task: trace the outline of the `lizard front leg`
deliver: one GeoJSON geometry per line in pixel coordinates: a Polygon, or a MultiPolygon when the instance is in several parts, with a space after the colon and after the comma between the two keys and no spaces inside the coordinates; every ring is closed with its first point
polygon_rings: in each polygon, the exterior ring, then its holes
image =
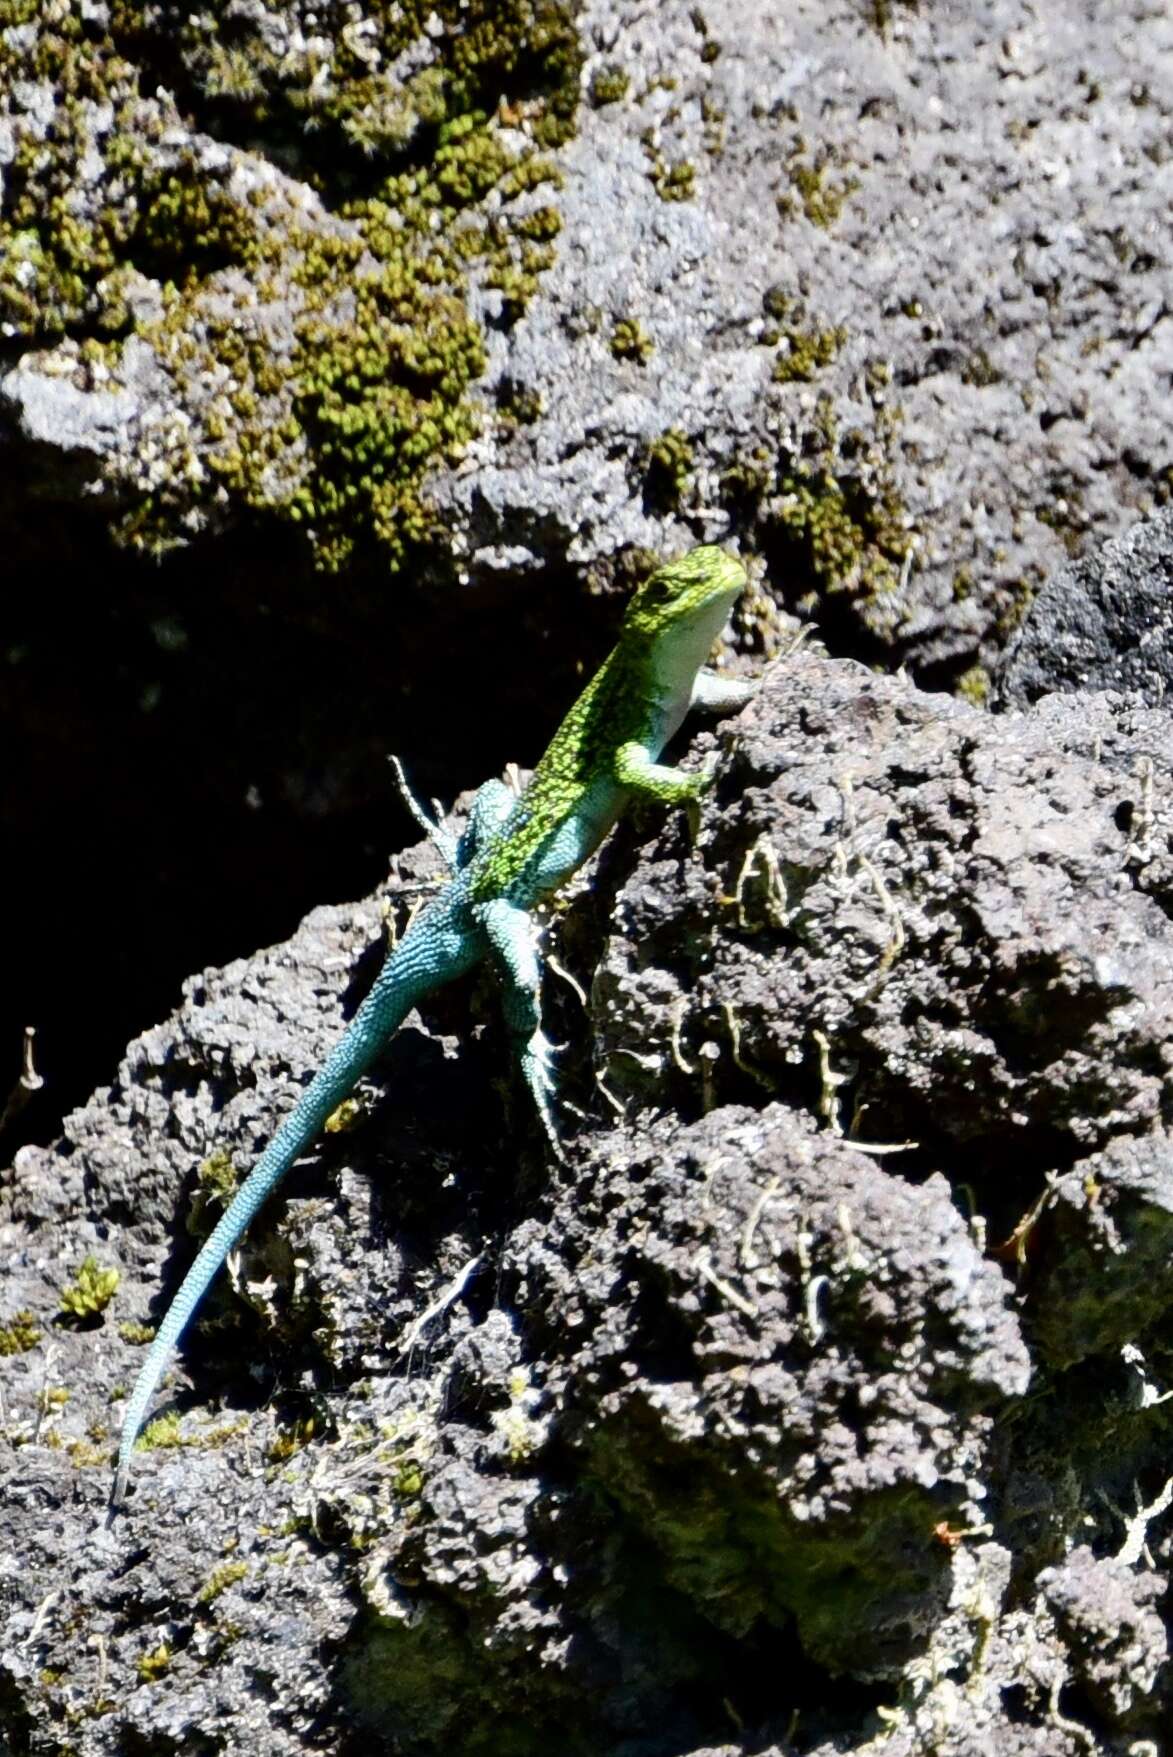
{"type": "Polygon", "coordinates": [[[717,714],[733,712],[745,705],[757,690],[759,680],[730,677],[703,668],[696,676],[689,704],[690,708],[717,714]]]}

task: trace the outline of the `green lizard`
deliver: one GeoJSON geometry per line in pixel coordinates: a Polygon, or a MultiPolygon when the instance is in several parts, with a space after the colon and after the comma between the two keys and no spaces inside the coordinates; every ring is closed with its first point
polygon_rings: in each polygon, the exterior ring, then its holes
{"type": "Polygon", "coordinates": [[[442,892],[420,913],[391,953],[356,1015],[260,1158],[194,1260],[152,1343],[126,1407],[112,1500],[122,1499],[135,1442],[164,1365],[213,1278],[257,1211],[298,1156],[306,1150],[416,1002],[487,957],[496,965],[502,983],[505,1020],[517,1044],[521,1069],[550,1143],[559,1152],[552,1108],[551,1049],[541,1030],[538,945],[532,910],[583,864],[633,797],[691,805],[710,782],[708,774],[685,773],[656,760],[693,705],[726,712],[745,702],[754,685],[720,677],[702,667],[746,579],[741,563],[716,547],[704,546],[659,569],[638,589],[627,607],[618,643],[567,714],[520,797],[495,780],[480,788],[459,841],[423,819],[452,873],[442,892]]]}

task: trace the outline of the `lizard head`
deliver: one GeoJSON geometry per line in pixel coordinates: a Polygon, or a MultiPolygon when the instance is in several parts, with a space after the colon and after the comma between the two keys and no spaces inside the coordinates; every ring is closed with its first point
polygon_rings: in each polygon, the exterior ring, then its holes
{"type": "Polygon", "coordinates": [[[690,646],[700,641],[706,654],[725,621],[748,576],[740,561],[717,546],[706,545],[694,549],[684,556],[661,567],[640,586],[628,604],[624,618],[624,632],[655,642],[684,640],[690,646]]]}

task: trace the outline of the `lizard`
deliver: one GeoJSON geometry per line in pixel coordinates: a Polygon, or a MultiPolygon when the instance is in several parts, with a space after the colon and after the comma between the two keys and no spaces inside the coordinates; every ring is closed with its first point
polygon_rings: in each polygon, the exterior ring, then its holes
{"type": "Polygon", "coordinates": [[[661,752],[693,706],[724,713],[743,705],[756,685],[705,669],[705,661],[747,579],[742,563],[717,546],[703,545],[650,574],[626,606],[617,643],[569,710],[520,795],[499,781],[488,781],[476,793],[466,826],[458,840],[412,805],[449,867],[449,879],[389,952],[380,973],[346,1029],[260,1156],[191,1264],[153,1339],[125,1408],[111,1505],[122,1502],[138,1435],[165,1364],[212,1281],[256,1214],[296,1159],[306,1151],[418,1000],[488,958],[502,983],[504,1020],[514,1040],[522,1073],[551,1149],[562,1157],[553,1111],[552,1049],[541,1029],[539,941],[532,911],[584,864],[631,800],[648,800],[695,809],[712,773],[686,772],[659,762],[661,752]]]}

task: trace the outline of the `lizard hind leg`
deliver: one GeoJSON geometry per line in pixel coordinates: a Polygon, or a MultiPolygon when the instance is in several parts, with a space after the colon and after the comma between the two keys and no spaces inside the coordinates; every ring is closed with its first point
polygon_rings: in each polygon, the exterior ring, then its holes
{"type": "Polygon", "coordinates": [[[532,1098],[548,1142],[557,1160],[564,1158],[556,1127],[553,1106],[555,1091],[552,1048],[541,1027],[540,964],[537,929],[532,914],[502,897],[476,905],[474,911],[487,939],[502,982],[504,1017],[514,1042],[521,1071],[532,1098]]]}

